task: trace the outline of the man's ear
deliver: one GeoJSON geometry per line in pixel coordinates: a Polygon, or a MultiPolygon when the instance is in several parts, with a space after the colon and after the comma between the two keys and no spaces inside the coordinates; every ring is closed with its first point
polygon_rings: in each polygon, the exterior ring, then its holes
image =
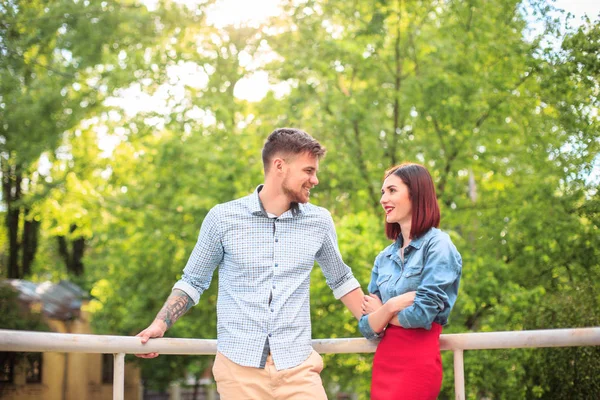
{"type": "Polygon", "coordinates": [[[283,172],[284,162],[285,161],[281,158],[274,158],[272,165],[275,171],[278,172],[283,172]]]}

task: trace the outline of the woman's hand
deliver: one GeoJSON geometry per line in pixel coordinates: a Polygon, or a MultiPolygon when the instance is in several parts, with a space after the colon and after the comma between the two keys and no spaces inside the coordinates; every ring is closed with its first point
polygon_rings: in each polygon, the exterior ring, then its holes
{"type": "Polygon", "coordinates": [[[397,320],[397,313],[402,310],[411,306],[414,302],[416,292],[408,292],[396,297],[392,298],[382,305],[381,301],[378,296],[371,294],[363,297],[362,310],[364,314],[368,314],[368,322],[374,332],[380,333],[389,323],[400,326],[399,322],[397,320]]]}
{"type": "Polygon", "coordinates": [[[410,291],[412,292],[407,292],[401,295],[391,298],[385,305],[389,307],[389,311],[393,313],[397,313],[413,305],[416,293],[416,291],[410,291]]]}
{"type": "Polygon", "coordinates": [[[373,294],[368,294],[363,297],[362,306],[362,311],[364,315],[369,314],[377,310],[382,307],[383,304],[382,304],[381,300],[377,295],[373,294]]]}

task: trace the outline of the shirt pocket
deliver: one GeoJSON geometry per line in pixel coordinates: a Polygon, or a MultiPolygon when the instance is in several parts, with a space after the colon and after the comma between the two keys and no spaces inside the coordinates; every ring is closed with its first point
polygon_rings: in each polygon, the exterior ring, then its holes
{"type": "Polygon", "coordinates": [[[379,275],[377,278],[376,283],[379,290],[381,294],[383,299],[389,298],[389,294],[390,290],[389,285],[390,284],[392,275],[379,275]]]}
{"type": "Polygon", "coordinates": [[[406,266],[403,272],[396,285],[398,294],[402,294],[411,291],[416,291],[418,288],[422,280],[423,271],[424,267],[422,263],[419,263],[406,266]]]}
{"type": "Polygon", "coordinates": [[[424,265],[421,263],[417,265],[406,266],[403,276],[405,278],[410,278],[421,275],[423,271],[424,265]]]}

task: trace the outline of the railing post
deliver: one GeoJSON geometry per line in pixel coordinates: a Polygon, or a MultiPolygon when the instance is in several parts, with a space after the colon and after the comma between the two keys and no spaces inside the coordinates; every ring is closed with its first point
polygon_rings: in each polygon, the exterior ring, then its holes
{"type": "Polygon", "coordinates": [[[455,392],[455,400],[465,400],[465,391],[464,374],[463,349],[457,349],[453,351],[454,357],[454,370],[455,392]]]}
{"type": "Polygon", "coordinates": [[[125,362],[124,364],[125,357],[125,353],[114,353],[114,363],[113,386],[113,400],[124,400],[124,376],[125,362]]]}

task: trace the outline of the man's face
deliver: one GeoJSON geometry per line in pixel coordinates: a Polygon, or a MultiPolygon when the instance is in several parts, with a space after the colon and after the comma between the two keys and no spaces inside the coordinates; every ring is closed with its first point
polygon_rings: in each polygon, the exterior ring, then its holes
{"type": "Polygon", "coordinates": [[[290,202],[305,203],[309,202],[310,190],[319,183],[317,176],[319,162],[318,158],[309,153],[305,152],[300,154],[288,157],[284,164],[284,175],[282,183],[282,190],[288,197],[290,202]]]}

